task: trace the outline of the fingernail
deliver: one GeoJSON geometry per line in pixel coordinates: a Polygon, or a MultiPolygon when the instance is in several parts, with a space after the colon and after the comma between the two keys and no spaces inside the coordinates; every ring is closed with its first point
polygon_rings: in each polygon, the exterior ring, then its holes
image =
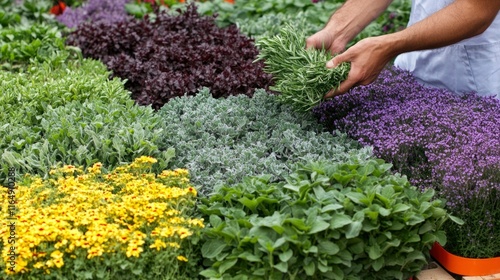
{"type": "Polygon", "coordinates": [[[329,68],[333,68],[334,66],[334,64],[332,60],[331,60],[327,62],[326,67],[329,68]]]}

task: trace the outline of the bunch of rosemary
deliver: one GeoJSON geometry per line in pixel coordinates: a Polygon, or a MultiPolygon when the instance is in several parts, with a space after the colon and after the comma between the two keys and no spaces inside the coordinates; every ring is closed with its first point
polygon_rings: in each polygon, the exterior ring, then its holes
{"type": "Polygon", "coordinates": [[[323,100],[324,95],[331,89],[339,86],[342,81],[346,79],[350,68],[350,63],[344,63],[334,68],[330,69],[326,68],[326,62],[333,58],[328,50],[306,49],[305,46],[306,34],[287,25],[280,31],[279,35],[271,37],[264,37],[258,40],[256,44],[260,51],[256,61],[264,60],[265,66],[264,71],[273,75],[275,84],[271,89],[280,93],[279,99],[283,102],[291,105],[298,111],[305,112],[309,111],[323,100]]]}

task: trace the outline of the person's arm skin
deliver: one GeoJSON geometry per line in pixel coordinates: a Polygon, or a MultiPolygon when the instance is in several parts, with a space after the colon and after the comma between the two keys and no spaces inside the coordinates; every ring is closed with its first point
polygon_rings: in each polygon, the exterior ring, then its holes
{"type": "Polygon", "coordinates": [[[327,24],[322,30],[307,38],[306,43],[306,48],[315,48],[320,49],[324,47],[329,50],[334,54],[339,53],[345,50],[347,44],[365,28],[370,23],[374,20],[384,11],[385,11],[393,0],[349,0],[344,4],[334,13],[327,24]]]}
{"type": "Polygon", "coordinates": [[[355,85],[368,85],[375,80],[388,62],[394,57],[402,53],[413,51],[443,47],[480,34],[488,28],[500,10],[500,0],[456,0],[456,1],[425,19],[399,32],[365,39],[359,42],[327,63],[327,67],[331,68],[343,62],[351,62],[351,69],[346,80],[340,84],[339,89],[333,89],[324,96],[328,98],[345,93],[355,85]]]}

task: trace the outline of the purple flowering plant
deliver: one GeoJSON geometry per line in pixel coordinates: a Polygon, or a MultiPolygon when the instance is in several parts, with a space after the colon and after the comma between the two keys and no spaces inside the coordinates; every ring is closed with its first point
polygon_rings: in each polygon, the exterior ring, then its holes
{"type": "Polygon", "coordinates": [[[331,130],[341,130],[362,144],[373,146],[376,156],[392,163],[396,171],[408,176],[411,182],[422,189],[431,188],[437,190],[439,195],[447,201],[448,211],[466,221],[463,226],[447,223],[447,232],[448,242],[445,248],[451,252],[465,257],[483,258],[500,256],[500,100],[488,97],[480,97],[472,93],[459,96],[445,90],[423,86],[408,72],[393,67],[384,71],[373,84],[356,88],[349,93],[324,103],[312,110],[319,120],[331,130]]]}
{"type": "Polygon", "coordinates": [[[76,8],[68,7],[65,10],[62,14],[56,17],[58,21],[70,28],[75,28],[85,22],[91,22],[95,23],[100,22],[104,22],[111,23],[126,20],[132,16],[127,13],[124,6],[131,0],[89,0],[81,6],[76,8]]]}

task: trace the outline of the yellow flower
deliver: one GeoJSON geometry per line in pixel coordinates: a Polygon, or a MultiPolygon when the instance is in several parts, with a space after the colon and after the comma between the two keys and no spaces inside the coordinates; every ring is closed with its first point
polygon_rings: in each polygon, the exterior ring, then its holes
{"type": "Polygon", "coordinates": [[[88,172],[92,173],[93,174],[101,174],[101,170],[102,164],[101,162],[99,162],[95,163],[92,167],[89,167],[87,168],[88,172]]]}
{"type": "Polygon", "coordinates": [[[54,250],[56,251],[52,252],[50,256],[55,259],[58,259],[63,257],[64,255],[65,254],[61,252],[58,250],[54,250]]]}
{"type": "Polygon", "coordinates": [[[151,157],[147,156],[142,156],[140,157],[135,159],[134,162],[135,163],[151,163],[153,164],[157,162],[157,160],[151,157]]]}
{"type": "Polygon", "coordinates": [[[162,240],[158,239],[156,239],[154,243],[155,244],[150,245],[149,248],[156,248],[157,250],[158,251],[162,249],[162,248],[166,248],[167,247],[167,243],[166,245],[162,240]]]}
{"type": "Polygon", "coordinates": [[[38,262],[34,264],[33,267],[39,269],[44,267],[44,263],[42,262],[38,262]]]}
{"type": "Polygon", "coordinates": [[[59,259],[55,259],[54,262],[54,263],[57,268],[61,268],[64,264],[64,262],[62,258],[57,258],[59,259]]]}
{"type": "Polygon", "coordinates": [[[50,268],[54,266],[54,264],[53,260],[49,260],[47,261],[46,261],[45,265],[50,268]]]}
{"type": "Polygon", "coordinates": [[[178,258],[177,259],[180,261],[186,262],[189,260],[187,258],[181,255],[176,257],[178,258]]]}
{"type": "Polygon", "coordinates": [[[87,251],[88,253],[87,258],[90,259],[97,256],[101,256],[104,252],[103,248],[99,246],[95,246],[91,248],[87,251]]]}
{"type": "Polygon", "coordinates": [[[135,257],[139,257],[141,252],[143,251],[143,249],[142,247],[134,246],[129,246],[127,249],[126,254],[129,258],[133,256],[135,257]]]}
{"type": "MultiPolygon", "coordinates": [[[[189,173],[186,169],[166,170],[159,175],[143,171],[158,161],[151,157],[140,157],[131,164],[115,168],[112,172],[103,176],[94,176],[101,173],[102,164],[97,163],[85,170],[78,167],[67,165],[51,171],[51,177],[45,180],[37,176],[29,177],[18,186],[17,192],[19,203],[18,221],[20,221],[18,231],[23,234],[17,241],[18,264],[15,272],[5,272],[11,274],[28,272],[28,267],[42,270],[49,274],[64,265],[64,258],[77,258],[74,251],[78,249],[86,249],[87,258],[100,257],[105,253],[124,253],[129,257],[139,257],[144,250],[146,237],[155,238],[148,250],[169,250],[173,252],[182,247],[178,240],[187,238],[203,226],[203,220],[193,219],[186,214],[187,207],[194,205],[194,198],[197,194],[196,189],[189,184],[189,173]],[[148,222],[154,225],[152,229],[148,226],[148,222]],[[56,248],[53,252],[48,248],[56,248]]],[[[5,221],[0,220],[0,241],[9,235],[5,221]]],[[[0,202],[0,217],[8,217],[7,207],[0,202]]],[[[8,259],[8,250],[3,247],[0,258],[4,261],[8,259]]],[[[6,202],[7,193],[0,190],[0,201],[6,202]]],[[[179,256],[178,261],[187,261],[187,257],[179,256]]]]}

